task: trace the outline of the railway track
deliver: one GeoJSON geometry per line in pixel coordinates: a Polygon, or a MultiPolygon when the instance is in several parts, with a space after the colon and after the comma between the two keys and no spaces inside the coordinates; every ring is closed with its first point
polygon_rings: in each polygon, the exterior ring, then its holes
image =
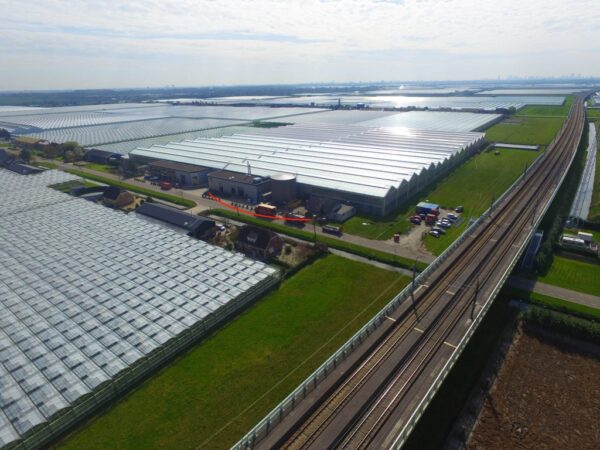
{"type": "Polygon", "coordinates": [[[521,185],[505,198],[495,209],[491,218],[482,224],[470,239],[466,240],[415,295],[414,309],[407,310],[400,315],[379,340],[368,349],[362,362],[338,384],[334,391],[312,408],[283,435],[271,448],[305,449],[310,448],[368,448],[380,446],[387,435],[381,431],[390,427],[390,420],[403,401],[410,400],[409,393],[440,351],[448,342],[453,332],[475,309],[478,295],[489,290],[497,275],[510,261],[516,247],[534,225],[532,217],[543,213],[542,209],[550,200],[576,150],[583,125],[583,97],[579,97],[574,103],[563,128],[554,142],[541,157],[538,167],[523,178],[521,185]]]}

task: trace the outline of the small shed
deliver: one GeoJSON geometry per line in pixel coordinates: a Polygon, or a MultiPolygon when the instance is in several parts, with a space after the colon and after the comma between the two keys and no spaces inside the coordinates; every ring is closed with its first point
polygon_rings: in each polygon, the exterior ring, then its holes
{"type": "Polygon", "coordinates": [[[86,161],[91,162],[103,164],[108,164],[106,165],[117,163],[121,159],[122,155],[117,153],[96,149],[90,149],[85,153],[84,158],[86,161]]]}
{"type": "Polygon", "coordinates": [[[134,196],[128,191],[123,189],[116,186],[109,186],[104,192],[102,199],[104,205],[113,207],[118,208],[126,206],[134,202],[134,196]]]}
{"type": "Polygon", "coordinates": [[[188,235],[204,240],[208,240],[216,234],[216,223],[212,220],[207,219],[164,205],[146,202],[136,209],[136,213],[151,219],[167,224],[172,227],[187,231],[188,235]]]}

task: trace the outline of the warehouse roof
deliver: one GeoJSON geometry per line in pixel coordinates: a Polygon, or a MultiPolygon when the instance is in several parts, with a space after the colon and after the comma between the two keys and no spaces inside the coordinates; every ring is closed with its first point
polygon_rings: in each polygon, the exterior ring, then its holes
{"type": "Polygon", "coordinates": [[[149,162],[149,166],[166,169],[189,173],[199,172],[207,170],[207,168],[202,166],[191,164],[182,163],[173,161],[161,160],[149,162]]]}
{"type": "Polygon", "coordinates": [[[195,229],[199,226],[206,223],[214,227],[215,223],[216,222],[196,216],[195,216],[183,211],[178,210],[174,208],[158,204],[146,202],[136,209],[136,213],[141,214],[190,231],[195,229]]]}
{"type": "Polygon", "coordinates": [[[306,124],[266,129],[256,129],[250,134],[239,133],[232,136],[210,139],[199,139],[135,149],[131,155],[166,159],[218,168],[226,166],[228,171],[245,174],[249,163],[254,175],[265,176],[283,172],[296,175],[299,183],[378,197],[385,197],[390,190],[398,187],[431,166],[440,164],[461,151],[483,139],[483,133],[430,131],[426,130],[317,124],[306,124]]]}
{"type": "Polygon", "coordinates": [[[216,178],[224,180],[234,181],[239,183],[252,184],[257,184],[262,182],[269,181],[267,179],[259,176],[255,176],[231,171],[216,171],[209,174],[209,178],[216,178]]]}

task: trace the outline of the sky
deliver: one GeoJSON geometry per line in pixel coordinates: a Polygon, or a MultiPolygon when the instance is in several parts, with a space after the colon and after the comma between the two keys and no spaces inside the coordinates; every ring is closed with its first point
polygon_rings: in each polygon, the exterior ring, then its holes
{"type": "Polygon", "coordinates": [[[70,0],[0,0],[0,90],[113,88],[120,87],[195,86],[242,84],[273,84],[393,80],[430,80],[495,79],[509,76],[536,77],[572,75],[600,76],[600,6],[597,0],[416,0],[395,1],[375,0],[293,0],[271,1],[216,0],[212,1],[166,0],[124,1],[70,0]]]}

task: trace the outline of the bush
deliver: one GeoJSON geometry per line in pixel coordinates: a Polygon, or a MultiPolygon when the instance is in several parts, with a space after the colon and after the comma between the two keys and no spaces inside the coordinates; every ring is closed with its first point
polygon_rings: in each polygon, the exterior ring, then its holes
{"type": "Polygon", "coordinates": [[[573,337],[596,343],[600,343],[600,324],[596,322],[549,310],[533,306],[530,306],[520,314],[520,318],[525,324],[536,325],[573,337]]]}

